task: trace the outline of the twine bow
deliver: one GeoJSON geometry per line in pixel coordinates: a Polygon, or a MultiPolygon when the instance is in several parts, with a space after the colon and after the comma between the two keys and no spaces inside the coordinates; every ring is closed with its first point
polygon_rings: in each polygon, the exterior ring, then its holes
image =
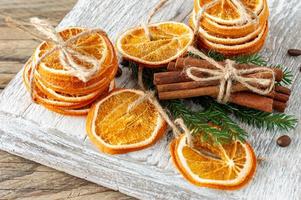
{"type": "Polygon", "coordinates": [[[227,59],[225,66],[220,65],[220,64],[211,58],[210,58],[203,53],[193,47],[191,47],[187,50],[199,56],[207,61],[216,67],[216,69],[209,69],[201,68],[190,66],[185,71],[188,77],[195,81],[201,81],[205,82],[215,80],[220,80],[219,93],[217,99],[218,102],[223,103],[227,103],[230,97],[231,93],[231,89],[234,81],[238,82],[240,83],[251,91],[258,94],[262,95],[266,95],[271,92],[274,87],[275,79],[275,75],[273,70],[265,67],[259,67],[248,69],[243,69],[239,70],[234,67],[236,63],[234,61],[227,59]],[[257,72],[270,74],[272,78],[268,79],[264,78],[258,78],[248,77],[242,76],[248,74],[257,73],[257,72]],[[193,75],[192,71],[196,71],[208,74],[212,76],[204,78],[193,75]],[[252,85],[259,85],[263,87],[263,89],[256,87],[252,85]]]}
{"type": "Polygon", "coordinates": [[[33,26],[42,34],[47,37],[47,40],[54,44],[54,47],[46,52],[43,56],[36,60],[34,64],[36,66],[41,63],[44,59],[56,51],[60,52],[59,53],[59,60],[66,71],[73,76],[77,77],[79,79],[84,82],[89,81],[94,74],[99,71],[103,60],[99,60],[91,56],[84,55],[84,54],[76,50],[76,46],[74,44],[75,41],[81,37],[91,34],[99,32],[104,33],[101,29],[90,29],[83,31],[75,36],[72,37],[64,41],[62,37],[48,21],[37,18],[31,18],[30,21],[33,26]],[[78,64],[75,59],[82,61],[82,63],[88,63],[91,67],[87,67],[82,64],[78,64]]]}
{"type": "Polygon", "coordinates": [[[53,47],[45,53],[38,59],[32,59],[31,67],[30,80],[30,92],[33,99],[34,94],[33,85],[33,81],[37,66],[46,58],[58,50],[59,56],[59,60],[62,66],[66,72],[72,76],[77,77],[80,81],[86,82],[90,80],[93,76],[93,75],[99,71],[104,60],[104,57],[99,60],[92,56],[84,54],[78,51],[76,45],[73,44],[80,38],[90,34],[96,33],[107,34],[99,28],[85,30],[74,36],[73,36],[66,40],[64,40],[61,36],[55,29],[48,21],[37,18],[31,18],[29,23],[12,19],[11,17],[4,15],[0,15],[0,17],[4,18],[8,26],[12,26],[20,29],[32,35],[36,39],[40,41],[46,41],[52,43],[53,47]],[[35,27],[38,31],[38,33],[34,32],[25,26],[31,26],[35,27]],[[84,63],[89,64],[89,68],[85,66],[84,63]],[[82,64],[80,64],[75,60],[80,60],[82,64]]]}

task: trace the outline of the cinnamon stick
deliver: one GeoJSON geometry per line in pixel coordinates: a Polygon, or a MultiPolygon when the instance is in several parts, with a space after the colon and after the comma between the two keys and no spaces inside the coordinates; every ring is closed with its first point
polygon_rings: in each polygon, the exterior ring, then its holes
{"type": "MultiPolygon", "coordinates": [[[[210,90],[213,87],[209,88],[207,87],[209,86],[218,86],[215,84],[219,81],[211,81],[206,83],[194,81],[190,81],[192,82],[185,82],[168,84],[158,85],[156,86],[159,93],[164,92],[168,92],[182,90],[189,90],[199,88],[206,87],[210,90]]],[[[281,93],[283,91],[278,89],[280,88],[275,87],[275,90],[270,93],[266,95],[263,95],[269,97],[282,102],[287,102],[289,99],[289,95],[281,93]]],[[[248,89],[246,87],[242,87],[240,91],[247,91],[248,89]]],[[[199,90],[202,91],[209,91],[207,90],[199,90]]],[[[204,94],[201,96],[207,95],[209,94],[204,94]]]]}
{"type": "MultiPolygon", "coordinates": [[[[153,81],[154,85],[158,85],[175,83],[184,82],[189,82],[193,81],[192,79],[188,77],[186,73],[182,71],[173,71],[169,72],[165,72],[155,73],[154,75],[154,79],[153,81]]],[[[271,77],[271,75],[267,73],[255,73],[253,74],[245,75],[245,77],[262,78],[267,78],[267,79],[271,77]]],[[[198,77],[202,78],[209,77],[206,74],[198,71],[196,71],[192,74],[198,77]]],[[[219,81],[215,81],[217,82],[211,82],[211,84],[217,83],[216,84],[216,85],[219,84],[219,81]]]]}
{"type": "MultiPolygon", "coordinates": [[[[229,102],[232,103],[246,107],[266,112],[272,112],[273,110],[273,100],[272,98],[259,95],[249,92],[235,92],[237,93],[232,93],[230,97],[229,102]]],[[[202,88],[202,90],[198,89],[194,91],[193,90],[191,94],[191,90],[187,91],[187,90],[167,92],[160,92],[158,93],[159,97],[159,99],[163,100],[172,99],[178,99],[191,97],[195,97],[194,95],[190,95],[199,92],[205,92],[210,94],[206,96],[210,96],[216,98],[217,94],[215,88],[204,87],[206,88],[202,88]]],[[[233,86],[233,89],[238,91],[242,89],[240,86],[233,86]]]]}
{"type": "MultiPolygon", "coordinates": [[[[155,73],[154,76],[154,81],[153,81],[155,85],[168,84],[172,83],[187,82],[193,81],[192,79],[188,77],[186,73],[183,71],[167,71],[169,72],[165,72],[155,73]]],[[[268,78],[272,77],[271,76],[270,74],[266,73],[255,73],[254,74],[244,75],[246,77],[268,78]]],[[[208,74],[198,71],[193,72],[193,76],[194,75],[201,78],[208,77],[208,74]]]]}
{"type": "Polygon", "coordinates": [[[237,92],[239,93],[235,93],[231,94],[231,96],[229,102],[242,106],[266,112],[272,112],[273,110],[273,99],[268,97],[262,96],[254,93],[246,92],[237,92]]]}
{"type": "Polygon", "coordinates": [[[177,83],[173,83],[157,85],[156,87],[157,87],[158,92],[163,92],[179,90],[192,89],[209,86],[214,86],[218,85],[220,81],[218,80],[215,80],[206,82],[199,81],[181,82],[177,83]]]}
{"type": "Polygon", "coordinates": [[[282,102],[288,102],[289,98],[289,95],[280,93],[278,92],[276,92],[275,95],[274,99],[279,101],[282,102]]]}
{"type": "Polygon", "coordinates": [[[275,91],[277,91],[277,92],[289,95],[291,94],[291,90],[289,88],[282,86],[275,86],[275,91]]]}
{"type": "MultiPolygon", "coordinates": [[[[159,99],[163,100],[174,99],[179,99],[195,97],[200,96],[211,96],[215,97],[218,95],[220,88],[219,90],[219,86],[209,86],[207,87],[203,87],[191,89],[177,90],[172,91],[162,92],[159,91],[159,99]]],[[[249,89],[247,88],[241,84],[234,84],[231,91],[234,93],[236,92],[245,91],[249,89]]]]}
{"type": "Polygon", "coordinates": [[[287,106],[287,103],[282,102],[275,100],[273,102],[273,109],[280,112],[284,112],[287,106]]]}
{"type": "MultiPolygon", "coordinates": [[[[167,67],[167,70],[170,71],[181,71],[186,67],[191,67],[189,66],[198,67],[209,69],[216,69],[216,67],[208,62],[209,61],[194,58],[190,57],[185,57],[187,58],[179,58],[175,61],[177,62],[170,62],[167,67]]],[[[275,75],[275,80],[278,82],[282,80],[284,75],[282,70],[278,68],[270,68],[274,71],[275,75]]],[[[250,69],[258,67],[262,67],[263,66],[259,66],[250,64],[238,64],[234,67],[237,69],[250,69]]],[[[223,66],[225,65],[225,62],[217,62],[223,66]]]]}

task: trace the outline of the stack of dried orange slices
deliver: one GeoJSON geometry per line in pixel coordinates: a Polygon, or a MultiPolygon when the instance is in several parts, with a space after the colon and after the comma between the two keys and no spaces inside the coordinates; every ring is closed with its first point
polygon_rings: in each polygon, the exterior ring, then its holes
{"type": "Polygon", "coordinates": [[[190,26],[194,29],[198,29],[198,46],[203,49],[211,50],[230,56],[245,54],[250,54],[258,52],[264,44],[268,31],[268,20],[269,12],[266,0],[194,0],[194,9],[189,22],[190,26]]]}
{"type": "MultiPolygon", "coordinates": [[[[67,115],[86,115],[92,102],[108,91],[114,84],[114,78],[118,68],[118,63],[116,54],[113,46],[105,33],[100,31],[78,37],[73,43],[71,48],[82,54],[80,55],[89,56],[95,58],[101,66],[97,72],[87,81],[85,82],[81,80],[69,71],[66,71],[59,59],[59,52],[55,51],[44,59],[36,66],[34,63],[53,47],[52,42],[48,41],[41,43],[30,60],[27,63],[24,69],[23,76],[23,80],[29,92],[34,91],[33,98],[36,102],[55,112],[67,115]],[[31,72],[35,68],[34,76],[31,83],[31,72]]],[[[77,35],[86,30],[82,28],[67,28],[58,33],[64,41],[77,35]]],[[[90,64],[74,56],[73,58],[76,63],[89,68],[90,64]]]]}

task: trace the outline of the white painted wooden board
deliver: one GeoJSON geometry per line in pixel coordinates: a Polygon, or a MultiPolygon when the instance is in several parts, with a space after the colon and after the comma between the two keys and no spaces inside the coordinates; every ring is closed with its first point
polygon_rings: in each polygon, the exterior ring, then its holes
{"type": "MultiPolygon", "coordinates": [[[[125,155],[111,156],[100,153],[92,146],[86,137],[84,117],[65,117],[46,110],[40,106],[32,103],[28,94],[25,90],[19,73],[16,77],[0,95],[0,148],[12,153],[113,189],[141,199],[274,199],[301,199],[301,127],[299,123],[296,129],[287,133],[292,137],[293,143],[287,148],[283,149],[278,147],[275,142],[276,138],[283,133],[267,132],[243,125],[250,134],[249,140],[255,148],[256,154],[265,159],[259,165],[255,178],[248,186],[238,191],[221,191],[196,187],[185,181],[172,165],[170,158],[168,145],[171,139],[170,135],[166,136],[151,148],[125,155]]],[[[282,64],[292,70],[294,76],[293,91],[287,112],[295,115],[300,121],[301,117],[301,77],[299,71],[301,58],[293,58],[286,55],[287,48],[301,48],[301,0],[270,0],[269,4],[271,12],[270,21],[270,31],[268,39],[262,53],[268,59],[271,64],[282,64]]],[[[61,23],[59,28],[70,26],[100,27],[107,31],[111,39],[115,42],[117,35],[130,27],[138,25],[149,10],[156,4],[157,0],[80,0],[61,23]]],[[[153,22],[165,20],[186,21],[192,9],[192,0],[171,0],[155,18],[153,22]]],[[[135,83],[131,79],[130,72],[124,69],[123,77],[118,80],[118,86],[134,87],[135,83]]]]}

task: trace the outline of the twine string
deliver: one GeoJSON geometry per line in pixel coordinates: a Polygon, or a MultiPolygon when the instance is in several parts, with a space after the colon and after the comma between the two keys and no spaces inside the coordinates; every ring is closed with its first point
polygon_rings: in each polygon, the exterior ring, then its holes
{"type": "Polygon", "coordinates": [[[194,32],[195,30],[194,34],[197,35],[198,32],[201,24],[201,21],[200,23],[202,16],[203,18],[203,14],[208,10],[206,9],[209,9],[216,5],[220,0],[213,0],[215,1],[211,1],[211,2],[206,4],[202,7],[199,7],[199,11],[196,13],[195,20],[195,28],[194,32]]]}
{"type": "Polygon", "coordinates": [[[175,120],[175,124],[179,125],[184,132],[185,136],[186,134],[187,140],[187,142],[186,140],[188,146],[192,148],[193,148],[193,137],[190,130],[188,128],[185,124],[182,118],[179,118],[175,120]]]}
{"type": "Polygon", "coordinates": [[[153,40],[153,39],[148,26],[150,24],[151,20],[155,15],[168,1],[169,0],[160,0],[158,4],[155,7],[149,14],[147,18],[145,23],[142,23],[142,26],[148,39],[151,41],[153,40]]]}
{"type": "MultiPolygon", "coordinates": [[[[153,91],[147,91],[143,83],[143,78],[142,80],[143,74],[143,67],[141,66],[139,66],[138,75],[138,85],[145,93],[145,94],[141,96],[128,106],[127,113],[132,111],[134,109],[139,105],[144,102],[148,100],[149,101],[155,106],[161,116],[166,122],[172,130],[173,133],[176,138],[178,138],[181,134],[181,132],[174,122],[171,119],[165,110],[160,104],[156,98],[155,96],[155,92],[153,91]]],[[[185,126],[183,129],[181,125],[181,127],[184,131],[185,130],[185,126]]]]}
{"type": "Polygon", "coordinates": [[[7,26],[10,27],[17,28],[25,32],[30,34],[33,38],[41,42],[45,41],[46,39],[42,37],[38,34],[34,32],[25,26],[33,26],[29,23],[17,20],[14,19],[9,16],[1,14],[0,15],[3,19],[4,17],[4,20],[7,26]]]}
{"type": "Polygon", "coordinates": [[[192,52],[216,67],[216,69],[208,69],[191,66],[185,69],[185,73],[186,73],[188,77],[195,81],[207,82],[214,80],[220,80],[219,93],[217,99],[218,102],[223,103],[228,103],[231,93],[231,89],[234,81],[238,82],[240,83],[251,91],[258,94],[262,95],[266,95],[271,92],[274,87],[275,79],[275,75],[273,70],[265,67],[259,67],[248,69],[243,69],[239,70],[235,68],[235,61],[227,59],[224,67],[213,59],[205,55],[205,54],[193,47],[189,47],[188,51],[192,52]],[[245,77],[242,75],[257,73],[257,72],[270,74],[272,78],[267,79],[265,78],[257,78],[245,77]],[[204,78],[193,75],[193,71],[195,71],[209,74],[212,76],[204,78]],[[253,84],[260,85],[264,87],[263,89],[253,86],[253,84]]]}

